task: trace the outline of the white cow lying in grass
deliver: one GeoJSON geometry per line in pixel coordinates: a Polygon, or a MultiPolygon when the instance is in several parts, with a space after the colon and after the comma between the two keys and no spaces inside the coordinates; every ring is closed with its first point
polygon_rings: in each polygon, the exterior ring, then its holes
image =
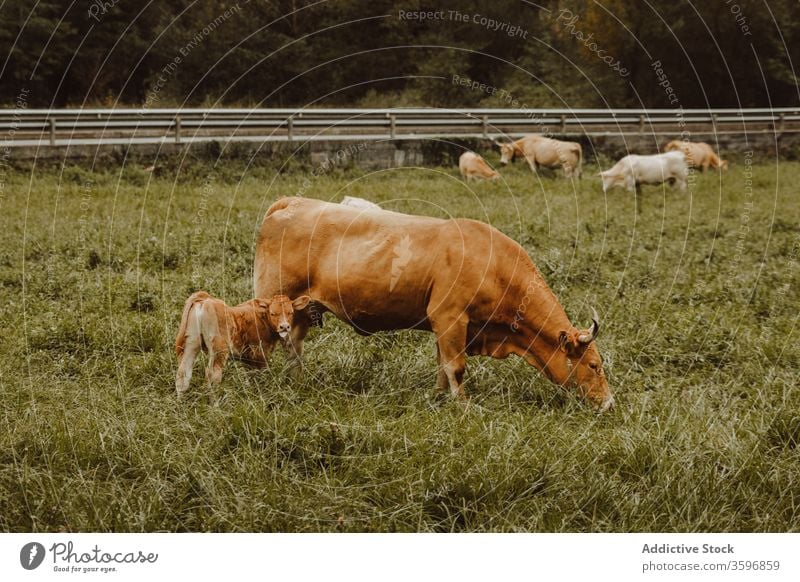
{"type": "Polygon", "coordinates": [[[660,184],[666,182],[675,183],[680,190],[685,190],[687,185],[688,167],[682,152],[678,151],[674,151],[665,153],[652,155],[628,155],[621,159],[610,169],[599,173],[603,181],[603,191],[606,192],[617,185],[639,193],[641,184],[660,184]]]}

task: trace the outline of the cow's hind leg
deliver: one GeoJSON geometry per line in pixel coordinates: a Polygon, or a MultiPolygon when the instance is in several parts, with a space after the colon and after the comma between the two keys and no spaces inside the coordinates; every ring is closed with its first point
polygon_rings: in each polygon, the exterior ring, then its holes
{"type": "Polygon", "coordinates": [[[465,316],[455,319],[441,319],[432,323],[433,330],[437,337],[437,345],[440,371],[438,379],[440,387],[443,382],[442,376],[443,372],[453,396],[459,399],[465,399],[466,395],[463,386],[463,378],[466,368],[466,352],[467,328],[468,322],[465,316]]]}

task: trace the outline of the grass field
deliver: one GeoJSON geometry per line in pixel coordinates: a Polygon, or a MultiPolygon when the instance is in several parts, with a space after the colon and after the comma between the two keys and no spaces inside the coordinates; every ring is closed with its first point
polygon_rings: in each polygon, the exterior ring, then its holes
{"type": "Polygon", "coordinates": [[[505,183],[465,186],[452,168],[393,170],[373,173],[341,169],[311,178],[299,168],[284,174],[209,163],[153,176],[134,165],[98,173],[74,167],[7,174],[0,204],[0,299],[4,336],[0,351],[0,531],[800,531],[800,334],[798,330],[800,237],[800,163],[759,162],[751,166],[734,158],[728,173],[699,175],[690,193],[646,186],[637,212],[635,197],[619,189],[604,195],[591,166],[577,185],[550,175],[535,180],[520,163],[504,172],[505,183]],[[233,363],[213,393],[203,386],[199,367],[188,400],[175,400],[173,340],[185,297],[201,287],[233,304],[251,298],[254,236],[266,208],[279,196],[296,194],[336,200],[347,194],[385,203],[388,208],[418,214],[463,216],[486,220],[525,246],[577,325],[587,325],[594,305],[603,319],[599,345],[617,401],[616,411],[600,416],[519,360],[468,359],[469,407],[435,398],[434,336],[421,332],[401,332],[362,338],[332,317],[306,341],[307,376],[296,382],[283,375],[284,354],[278,353],[267,370],[252,371],[233,363]]]}

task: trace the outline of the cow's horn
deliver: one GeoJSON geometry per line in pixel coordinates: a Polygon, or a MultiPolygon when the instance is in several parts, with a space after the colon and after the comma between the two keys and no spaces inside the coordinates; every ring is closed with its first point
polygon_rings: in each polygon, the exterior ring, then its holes
{"type": "Polygon", "coordinates": [[[588,344],[595,340],[599,332],[599,317],[595,309],[593,307],[592,311],[593,315],[592,320],[592,325],[590,329],[588,334],[583,334],[579,335],[578,339],[580,343],[584,344],[588,344]]]}

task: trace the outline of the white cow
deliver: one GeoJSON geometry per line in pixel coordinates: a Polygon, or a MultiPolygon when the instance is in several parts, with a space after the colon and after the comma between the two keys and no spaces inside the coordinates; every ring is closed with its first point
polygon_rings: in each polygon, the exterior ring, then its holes
{"type": "Polygon", "coordinates": [[[640,155],[632,154],[620,159],[611,169],[598,173],[602,177],[604,193],[616,186],[620,186],[630,191],[640,192],[640,184],[660,184],[666,182],[677,184],[680,190],[685,190],[687,186],[688,168],[683,153],[674,151],[665,153],[652,155],[640,155]]]}
{"type": "Polygon", "coordinates": [[[342,205],[349,206],[356,208],[365,209],[382,209],[379,205],[361,198],[348,196],[345,196],[341,202],[342,205]]]}

